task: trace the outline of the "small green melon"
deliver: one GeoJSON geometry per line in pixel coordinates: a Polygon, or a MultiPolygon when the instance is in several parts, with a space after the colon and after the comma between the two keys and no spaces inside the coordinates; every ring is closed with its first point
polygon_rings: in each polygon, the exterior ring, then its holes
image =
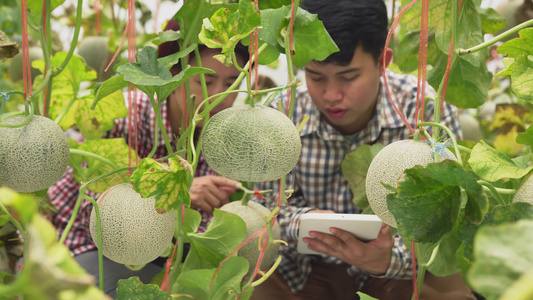
{"type": "Polygon", "coordinates": [[[224,110],[214,115],[205,125],[202,131],[202,147],[206,162],[218,173],[225,177],[237,180],[252,182],[269,181],[276,180],[288,174],[295,166],[299,158],[301,150],[301,141],[296,127],[288,117],[279,111],[269,107],[257,105],[253,108],[247,105],[239,105],[224,110]]]}
{"type": "Polygon", "coordinates": [[[108,46],[109,38],[105,36],[89,36],[81,40],[78,45],[78,54],[85,59],[86,64],[97,72],[97,81],[104,81],[109,78],[114,74],[114,71],[112,65],[106,73],[105,70],[106,69],[114,54],[109,50],[108,46]]]}
{"type": "MultiPolygon", "coordinates": [[[[68,165],[70,154],[68,140],[63,130],[54,122],[48,118],[42,116],[35,115],[31,119],[25,126],[13,128],[7,127],[0,127],[0,184],[19,192],[34,192],[49,188],[51,186],[61,178],[68,165]]],[[[0,124],[20,124],[25,120],[25,116],[18,116],[7,119],[0,124]]]]}
{"type": "MultiPolygon", "coordinates": [[[[8,71],[10,79],[14,82],[16,82],[23,79],[23,64],[22,51],[21,51],[12,58],[10,62],[8,71]]],[[[43,59],[42,49],[38,47],[30,47],[29,49],[30,63],[36,60],[43,59]]],[[[41,74],[40,70],[32,67],[31,70],[32,83],[37,75],[41,74]]]]}
{"type": "MultiPolygon", "coordinates": [[[[134,190],[131,183],[124,183],[112,187],[102,194],[98,200],[98,206],[101,220],[102,242],[102,253],[108,258],[118,263],[129,265],[140,265],[148,263],[160,256],[172,242],[175,225],[175,217],[173,212],[159,214],[155,208],[155,196],[144,198],[134,190]]],[[[90,218],[90,231],[92,239],[96,244],[97,238],[96,215],[94,206],[90,218]]]]}
{"type": "MultiPolygon", "coordinates": [[[[398,180],[405,170],[412,168],[418,165],[425,166],[434,161],[433,151],[430,145],[424,142],[416,142],[413,140],[402,140],[391,143],[380,150],[373,159],[368,170],[366,180],[366,193],[369,204],[375,214],[384,222],[390,226],[397,227],[396,219],[389,211],[387,206],[386,195],[392,192],[384,187],[382,182],[396,188],[398,180]]],[[[447,159],[456,160],[456,158],[450,150],[447,149],[439,154],[439,159],[443,160],[447,159]]]]}
{"type": "MultiPolygon", "coordinates": [[[[256,232],[262,229],[266,225],[264,218],[270,215],[271,211],[267,208],[257,202],[249,201],[246,205],[242,205],[242,201],[233,201],[222,206],[220,210],[236,214],[243,219],[247,227],[247,238],[256,232]]],[[[246,258],[249,262],[249,275],[253,271],[257,263],[259,257],[260,251],[258,244],[258,238],[253,239],[238,251],[238,255],[246,258]]],[[[278,256],[279,244],[270,244],[266,250],[260,265],[260,270],[266,270],[274,263],[278,256]]],[[[280,240],[280,226],[276,220],[272,228],[272,239],[276,240],[280,240]]]]}

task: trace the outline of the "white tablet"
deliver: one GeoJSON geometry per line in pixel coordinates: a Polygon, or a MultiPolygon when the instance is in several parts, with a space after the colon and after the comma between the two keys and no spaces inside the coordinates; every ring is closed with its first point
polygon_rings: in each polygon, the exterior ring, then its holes
{"type": "Polygon", "coordinates": [[[381,219],[375,215],[351,214],[319,213],[306,213],[301,216],[300,223],[297,249],[299,253],[306,254],[317,254],[321,255],[323,254],[309,249],[307,243],[303,242],[303,237],[309,237],[309,231],[316,231],[331,234],[330,228],[334,227],[348,231],[355,235],[358,238],[363,241],[369,241],[377,238],[382,224],[381,219]]]}

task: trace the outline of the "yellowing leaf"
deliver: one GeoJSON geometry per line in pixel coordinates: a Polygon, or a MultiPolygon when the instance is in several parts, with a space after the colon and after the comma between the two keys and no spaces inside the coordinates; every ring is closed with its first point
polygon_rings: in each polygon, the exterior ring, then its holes
{"type": "Polygon", "coordinates": [[[510,128],[506,133],[498,134],[493,142],[494,148],[512,157],[518,155],[525,146],[516,142],[516,139],[518,135],[518,127],[515,125],[510,128]]]}
{"type": "Polygon", "coordinates": [[[522,128],[522,132],[524,129],[524,121],[529,115],[529,111],[522,106],[517,104],[498,104],[496,110],[493,121],[489,127],[490,130],[497,130],[501,133],[506,133],[511,130],[511,126],[518,125],[522,128]]]}
{"type": "Polygon", "coordinates": [[[156,200],[155,207],[158,211],[169,211],[173,208],[177,210],[181,204],[190,207],[190,196],[188,192],[188,188],[192,178],[192,174],[191,169],[186,168],[180,164],[179,158],[173,157],[168,160],[168,164],[160,163],[150,158],[146,158],[141,161],[138,167],[132,175],[131,180],[134,185],[134,189],[141,194],[144,199],[155,195],[156,200]]]}

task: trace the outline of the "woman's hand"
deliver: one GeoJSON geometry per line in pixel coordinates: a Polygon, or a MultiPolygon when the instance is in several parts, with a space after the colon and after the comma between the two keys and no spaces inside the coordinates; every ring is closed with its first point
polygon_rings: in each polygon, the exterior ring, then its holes
{"type": "Polygon", "coordinates": [[[229,202],[229,196],[237,189],[235,184],[239,183],[238,181],[218,176],[208,175],[207,176],[195,177],[189,191],[191,199],[191,207],[200,209],[205,212],[212,213],[214,208],[218,208],[229,202]]]}

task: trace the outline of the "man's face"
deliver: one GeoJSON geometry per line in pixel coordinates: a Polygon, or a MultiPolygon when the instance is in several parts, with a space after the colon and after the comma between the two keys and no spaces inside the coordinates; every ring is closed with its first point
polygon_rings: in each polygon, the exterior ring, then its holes
{"type": "Polygon", "coordinates": [[[332,64],[325,64],[313,61],[308,64],[305,68],[305,74],[309,93],[313,101],[327,122],[341,133],[345,135],[349,135],[358,132],[365,127],[367,123],[372,117],[380,86],[381,64],[377,64],[371,54],[364,52],[361,46],[357,46],[352,60],[348,65],[344,66],[332,64]]]}

